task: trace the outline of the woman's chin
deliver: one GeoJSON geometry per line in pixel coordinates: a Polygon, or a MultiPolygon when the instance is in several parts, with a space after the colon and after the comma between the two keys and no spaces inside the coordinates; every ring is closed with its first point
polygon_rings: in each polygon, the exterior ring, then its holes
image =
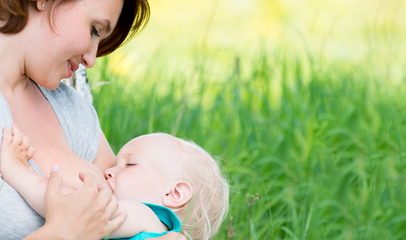
{"type": "Polygon", "coordinates": [[[54,83],[45,83],[44,85],[38,84],[45,88],[49,90],[55,90],[59,85],[62,80],[61,81],[54,83]]]}

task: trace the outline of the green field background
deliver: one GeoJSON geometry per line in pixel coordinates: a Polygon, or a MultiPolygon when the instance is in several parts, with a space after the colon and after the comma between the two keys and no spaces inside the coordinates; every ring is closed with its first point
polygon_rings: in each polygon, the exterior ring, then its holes
{"type": "Polygon", "coordinates": [[[151,0],[151,19],[145,30],[126,46],[110,56],[99,59],[95,67],[89,70],[95,107],[105,134],[116,153],[129,140],[140,135],[155,132],[165,132],[194,141],[219,158],[231,186],[229,214],[215,239],[406,239],[406,71],[406,2],[401,0],[316,0],[266,0],[182,0],[151,0]],[[252,202],[257,193],[259,200],[252,202]]]}

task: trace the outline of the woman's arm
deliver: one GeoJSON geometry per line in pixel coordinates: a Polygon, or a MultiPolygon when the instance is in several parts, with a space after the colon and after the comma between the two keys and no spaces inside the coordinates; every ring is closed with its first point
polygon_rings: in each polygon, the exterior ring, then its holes
{"type": "Polygon", "coordinates": [[[102,130],[100,130],[100,135],[99,140],[98,151],[95,159],[93,162],[94,166],[95,165],[100,169],[102,173],[104,173],[106,169],[112,167],[115,160],[115,156],[104,134],[102,130]]]}
{"type": "Polygon", "coordinates": [[[160,220],[157,216],[149,207],[144,204],[140,202],[132,201],[119,201],[119,212],[123,210],[129,212],[126,220],[120,228],[113,232],[109,236],[109,238],[124,238],[131,237],[141,232],[155,232],[160,233],[168,230],[164,224],[160,220]]]}

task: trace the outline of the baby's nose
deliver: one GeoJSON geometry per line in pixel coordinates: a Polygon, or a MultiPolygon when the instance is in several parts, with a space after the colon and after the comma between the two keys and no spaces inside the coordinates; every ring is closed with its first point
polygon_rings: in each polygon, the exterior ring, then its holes
{"type": "Polygon", "coordinates": [[[105,173],[104,174],[106,179],[113,178],[115,177],[115,167],[111,168],[106,169],[105,173]]]}

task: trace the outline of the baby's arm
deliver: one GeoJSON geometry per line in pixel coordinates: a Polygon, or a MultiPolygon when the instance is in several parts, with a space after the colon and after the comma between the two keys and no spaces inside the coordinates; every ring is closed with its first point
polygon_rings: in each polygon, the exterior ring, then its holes
{"type": "Polygon", "coordinates": [[[165,225],[164,225],[150,208],[140,202],[132,201],[127,201],[123,200],[119,202],[119,208],[116,214],[121,212],[121,211],[125,210],[129,213],[125,221],[122,226],[110,234],[109,238],[122,238],[134,236],[140,232],[155,232],[160,233],[168,230],[165,225]]]}
{"type": "MultiPolygon", "coordinates": [[[[48,183],[48,178],[34,172],[28,168],[27,161],[33,157],[34,153],[34,149],[30,145],[29,140],[14,124],[12,127],[13,135],[6,127],[3,132],[3,138],[0,159],[0,171],[4,180],[10,185],[17,190],[32,208],[43,217],[45,217],[45,194],[48,183]]],[[[133,236],[143,231],[154,232],[162,232],[167,230],[154,213],[145,205],[141,203],[132,201],[119,201],[119,208],[118,213],[125,209],[129,213],[127,218],[123,225],[109,236],[114,238],[122,237],[128,237],[133,236]]],[[[66,195],[76,190],[68,185],[62,185],[61,189],[61,193],[66,195]]]]}
{"type": "Polygon", "coordinates": [[[29,139],[24,135],[21,132],[14,124],[12,127],[13,135],[7,127],[3,131],[3,136],[0,160],[0,168],[4,181],[5,181],[19,192],[34,210],[42,216],[45,217],[45,195],[47,184],[47,179],[29,169],[27,161],[33,157],[34,153],[34,148],[30,144],[29,139]]]}

